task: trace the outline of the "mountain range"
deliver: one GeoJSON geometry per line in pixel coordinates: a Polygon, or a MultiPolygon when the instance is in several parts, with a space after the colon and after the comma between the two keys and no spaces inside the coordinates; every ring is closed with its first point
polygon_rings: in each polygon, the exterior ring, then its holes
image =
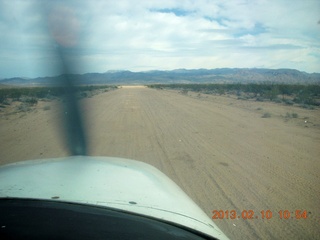
{"type": "Polygon", "coordinates": [[[179,69],[167,71],[156,70],[141,72],[133,72],[125,70],[121,71],[110,71],[103,73],[70,74],[51,77],[25,78],[16,77],[14,78],[0,79],[0,85],[23,86],[42,86],[55,85],[67,76],[73,80],[76,84],[83,85],[108,84],[117,85],[155,84],[158,83],[164,84],[175,83],[266,83],[305,84],[320,84],[320,73],[309,73],[303,72],[293,69],[273,69],[251,68],[219,68],[215,69],[179,69]]]}

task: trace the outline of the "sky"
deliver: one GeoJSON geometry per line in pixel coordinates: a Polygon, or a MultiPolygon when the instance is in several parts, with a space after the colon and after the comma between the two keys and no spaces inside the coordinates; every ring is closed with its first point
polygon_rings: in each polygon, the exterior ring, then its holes
{"type": "Polygon", "coordinates": [[[0,0],[0,78],[54,76],[62,73],[61,58],[62,55],[73,73],[104,72],[112,70],[124,70],[137,71],[185,69],[214,68],[290,68],[311,73],[320,71],[320,0],[230,0],[226,1],[204,0],[75,0],[66,1],[56,0],[0,0]]]}

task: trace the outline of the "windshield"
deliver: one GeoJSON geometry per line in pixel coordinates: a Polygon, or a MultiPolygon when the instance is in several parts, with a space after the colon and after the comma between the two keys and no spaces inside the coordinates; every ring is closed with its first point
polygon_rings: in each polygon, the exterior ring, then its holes
{"type": "Polygon", "coordinates": [[[320,155],[320,43],[319,1],[191,1],[125,1],[0,1],[0,29],[2,33],[0,40],[0,165],[27,160],[63,157],[79,153],[70,149],[66,134],[75,122],[65,125],[65,120],[72,113],[66,106],[65,89],[61,85],[68,77],[76,86],[73,90],[78,106],[87,151],[79,151],[92,156],[107,156],[133,159],[150,164],[163,172],[188,194],[230,239],[319,239],[320,155]]]}

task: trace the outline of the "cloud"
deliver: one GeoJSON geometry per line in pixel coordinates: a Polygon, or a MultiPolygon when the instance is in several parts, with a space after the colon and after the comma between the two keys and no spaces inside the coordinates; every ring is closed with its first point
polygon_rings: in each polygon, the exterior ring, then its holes
{"type": "Polygon", "coordinates": [[[57,42],[68,49],[68,58],[81,66],[74,70],[80,73],[89,72],[104,72],[111,69],[127,69],[136,71],[158,69],[231,67],[252,67],[293,68],[309,72],[320,72],[320,34],[318,10],[320,6],[319,0],[304,1],[227,1],[221,2],[202,0],[188,0],[184,1],[172,0],[157,1],[153,0],[141,0],[137,2],[127,0],[111,1],[94,0],[90,1],[42,1],[0,0],[0,30],[3,34],[0,40],[0,77],[57,75],[58,59],[56,55],[57,42]],[[51,38],[49,27],[53,32],[55,39],[51,38]],[[52,14],[57,8],[61,14],[52,14]],[[17,65],[25,67],[15,69],[17,65]],[[68,16],[67,20],[62,16],[68,16]]]}
{"type": "Polygon", "coordinates": [[[171,13],[179,17],[181,16],[185,16],[189,15],[193,13],[193,11],[189,11],[177,8],[168,9],[170,8],[165,8],[163,9],[150,9],[150,11],[154,12],[167,13],[171,13]]]}

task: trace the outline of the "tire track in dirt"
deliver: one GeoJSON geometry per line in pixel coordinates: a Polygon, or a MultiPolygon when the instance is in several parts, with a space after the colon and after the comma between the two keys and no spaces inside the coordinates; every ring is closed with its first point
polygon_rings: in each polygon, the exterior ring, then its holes
{"type": "MultiPolygon", "coordinates": [[[[266,120],[256,116],[243,117],[243,110],[240,114],[234,113],[228,114],[227,112],[236,110],[227,106],[217,106],[213,104],[206,105],[202,102],[194,100],[192,101],[187,97],[171,93],[145,89],[136,90],[135,94],[131,95],[131,101],[140,106],[139,120],[144,121],[144,127],[154,135],[148,138],[151,142],[155,153],[152,161],[139,156],[126,156],[145,161],[155,165],[177,182],[205,211],[209,216],[213,208],[228,210],[247,210],[252,209],[258,211],[270,209],[276,214],[277,210],[289,208],[288,199],[300,197],[296,192],[304,189],[301,182],[294,177],[294,173],[285,173],[281,167],[273,162],[284,156],[285,160],[293,156],[294,147],[282,144],[289,139],[278,138],[274,140],[271,133],[279,130],[277,126],[271,125],[272,128],[262,129],[266,127],[262,122],[266,120]],[[293,180],[300,185],[291,184],[287,179],[293,180]],[[277,142],[282,143],[280,147],[275,146],[277,142]],[[154,164],[155,159],[158,159],[158,163],[154,164]],[[279,202],[279,198],[285,200],[279,202]]],[[[291,221],[290,226],[282,220],[273,219],[277,224],[271,225],[266,221],[242,221],[220,220],[217,224],[232,235],[250,239],[263,238],[284,238],[291,237],[296,239],[305,237],[305,226],[310,223],[301,224],[291,221]],[[235,221],[237,227],[232,226],[235,221]]],[[[305,185],[312,186],[315,191],[314,183],[305,181],[305,185]]],[[[299,205],[291,203],[292,210],[296,209],[299,205]]],[[[139,138],[144,138],[142,133],[139,138]]]]}

